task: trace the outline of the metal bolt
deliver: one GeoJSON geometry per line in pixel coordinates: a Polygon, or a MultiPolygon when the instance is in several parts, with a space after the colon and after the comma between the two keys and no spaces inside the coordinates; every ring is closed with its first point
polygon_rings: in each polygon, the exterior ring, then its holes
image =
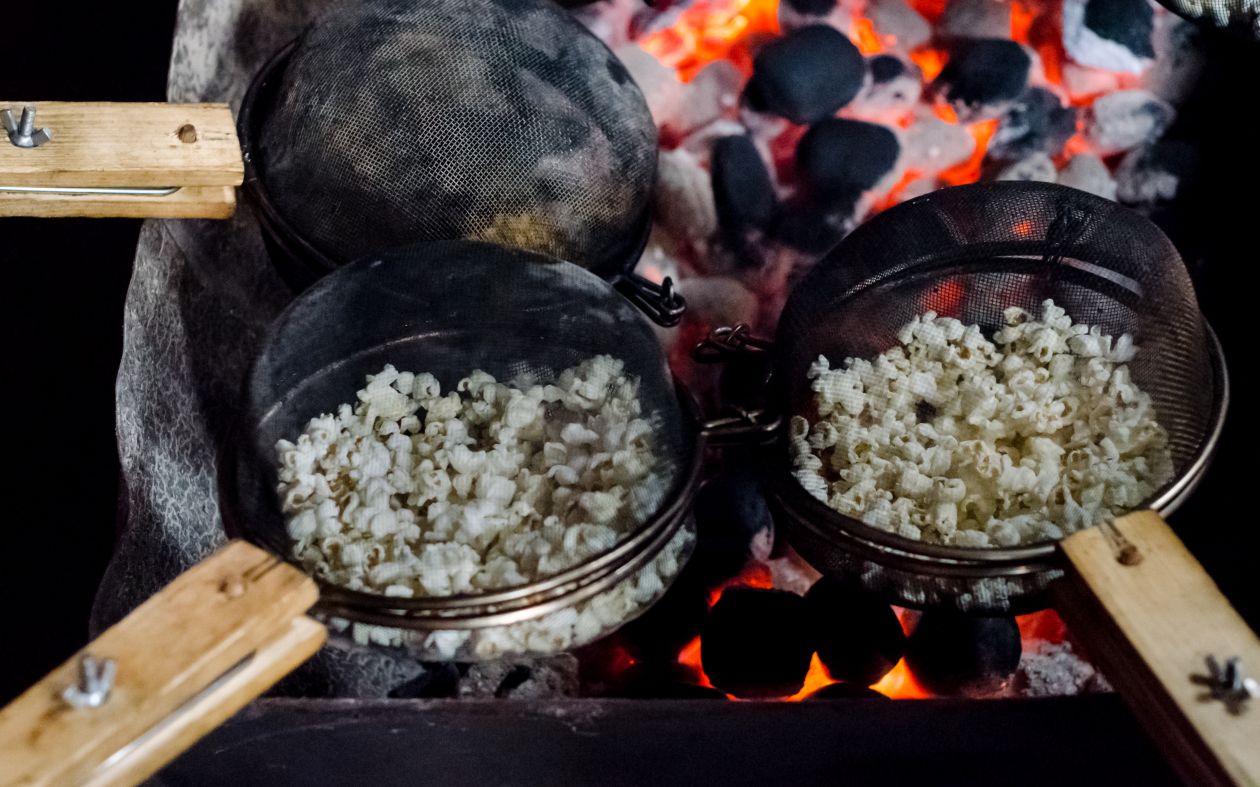
{"type": "Polygon", "coordinates": [[[1260,697],[1260,686],[1255,679],[1246,676],[1237,656],[1228,658],[1222,666],[1215,656],[1209,655],[1205,660],[1209,674],[1192,676],[1193,681],[1208,688],[1210,694],[1203,696],[1204,700],[1218,700],[1224,702],[1229,712],[1235,715],[1241,714],[1245,708],[1247,701],[1254,697],[1260,697]]]}
{"type": "Polygon", "coordinates": [[[11,110],[6,108],[0,112],[0,117],[8,134],[10,142],[17,147],[26,148],[38,147],[52,139],[52,132],[46,128],[35,129],[36,108],[32,105],[27,105],[23,107],[20,119],[15,119],[11,110]]]}
{"type": "Polygon", "coordinates": [[[98,660],[89,654],[84,654],[79,663],[79,679],[77,685],[67,687],[62,694],[63,699],[70,705],[77,709],[101,707],[108,698],[114,686],[116,671],[116,662],[112,659],[98,660]]]}

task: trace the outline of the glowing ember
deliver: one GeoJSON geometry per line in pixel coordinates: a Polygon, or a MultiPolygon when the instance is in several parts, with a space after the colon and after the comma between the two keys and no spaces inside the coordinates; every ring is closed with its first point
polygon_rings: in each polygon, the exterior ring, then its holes
{"type": "Polygon", "coordinates": [[[997,118],[973,123],[968,125],[968,129],[975,140],[976,145],[972,155],[967,161],[941,172],[938,177],[942,184],[952,186],[973,183],[979,180],[985,155],[987,151],[989,141],[995,132],[999,122],[997,118]]]}
{"type": "MultiPolygon", "coordinates": [[[[865,18],[857,18],[854,27],[855,33],[854,42],[861,53],[868,56],[878,54],[884,51],[884,45],[876,31],[872,21],[865,18]]],[[[895,44],[895,37],[890,37],[893,41],[895,44]]]]}
{"type": "Polygon", "coordinates": [[[663,63],[676,68],[681,79],[688,81],[705,65],[713,60],[729,59],[747,73],[751,72],[751,55],[747,39],[757,33],[775,34],[779,33],[777,0],[698,0],[681,12],[677,21],[668,28],[647,34],[638,40],[639,45],[663,63]]]}
{"type": "Polygon", "coordinates": [[[944,50],[928,47],[921,47],[911,52],[909,57],[921,70],[925,83],[929,83],[936,78],[943,69],[948,59],[948,55],[944,50]]]}

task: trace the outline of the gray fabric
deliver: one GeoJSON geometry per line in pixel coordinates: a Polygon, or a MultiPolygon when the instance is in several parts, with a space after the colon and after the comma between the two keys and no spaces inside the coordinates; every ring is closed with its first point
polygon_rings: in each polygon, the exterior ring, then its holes
{"type": "MultiPolygon", "coordinates": [[[[232,221],[148,221],[142,230],[125,307],[123,353],[116,386],[118,447],[122,471],[123,530],[95,602],[91,624],[95,633],[116,621],[180,573],[205,557],[224,542],[216,501],[215,461],[217,446],[228,430],[244,375],[264,327],[291,297],[268,261],[249,205],[243,204],[232,221]]],[[[172,101],[227,101],[237,108],[251,76],[271,52],[293,37],[326,3],[289,0],[181,0],[167,94],[172,101]]],[[[378,697],[422,672],[420,664],[382,652],[338,645],[329,647],[284,685],[286,693],[378,697]]]]}

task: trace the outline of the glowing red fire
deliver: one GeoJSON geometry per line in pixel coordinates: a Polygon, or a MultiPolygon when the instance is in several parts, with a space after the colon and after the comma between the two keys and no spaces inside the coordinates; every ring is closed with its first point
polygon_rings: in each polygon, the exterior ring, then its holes
{"type": "MultiPolygon", "coordinates": [[[[933,697],[933,693],[919,684],[903,657],[890,672],[869,688],[893,699],[921,699],[933,697]]],[[[1066,627],[1057,613],[1051,609],[1016,617],[1023,641],[1039,640],[1054,643],[1063,642],[1067,635],[1066,627]]],[[[731,587],[772,588],[773,582],[770,570],[762,563],[752,563],[739,575],[716,588],[710,593],[709,606],[715,605],[725,590],[731,587]]],[[[717,688],[703,670],[701,656],[702,640],[698,635],[681,649],[677,658],[678,664],[686,670],[696,684],[710,688],[717,688]]],[[[792,695],[778,698],[785,701],[800,701],[826,686],[837,682],[828,672],[818,655],[814,653],[801,689],[792,695]]],[[[913,612],[894,607],[903,628],[909,636],[913,627],[913,612]]],[[[728,699],[735,700],[740,699],[728,693],[728,699]]]]}

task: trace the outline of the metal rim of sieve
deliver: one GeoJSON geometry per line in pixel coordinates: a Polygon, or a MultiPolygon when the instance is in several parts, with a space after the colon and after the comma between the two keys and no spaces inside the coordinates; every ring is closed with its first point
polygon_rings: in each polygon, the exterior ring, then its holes
{"type": "MultiPolygon", "coordinates": [[[[285,280],[297,289],[301,289],[340,267],[333,259],[317,248],[282,216],[271,199],[263,178],[259,162],[255,160],[256,129],[263,120],[260,106],[271,97],[267,89],[274,87],[273,78],[279,77],[301,40],[300,35],[282,47],[265,62],[252,79],[243,97],[237,119],[237,127],[245,170],[243,188],[253,205],[273,260],[285,280]]],[[[652,226],[652,208],[649,200],[633,223],[632,235],[628,236],[625,258],[588,269],[597,275],[620,285],[621,281],[635,282],[633,272],[649,240],[652,226]]]]}

